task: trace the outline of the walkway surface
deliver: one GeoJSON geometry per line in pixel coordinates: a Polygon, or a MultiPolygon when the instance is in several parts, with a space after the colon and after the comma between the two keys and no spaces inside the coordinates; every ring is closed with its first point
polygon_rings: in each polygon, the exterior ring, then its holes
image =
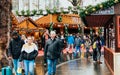
{"type": "Polygon", "coordinates": [[[88,60],[85,58],[81,59],[77,59],[63,63],[57,66],[57,70],[56,75],[112,75],[106,66],[104,62],[103,55],[102,57],[102,64],[100,64],[93,62],[92,58],[88,59],[88,60]]]}

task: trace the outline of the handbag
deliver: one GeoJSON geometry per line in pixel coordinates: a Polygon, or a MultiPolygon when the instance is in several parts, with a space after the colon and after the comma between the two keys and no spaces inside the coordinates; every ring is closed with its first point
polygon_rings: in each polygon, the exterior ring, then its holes
{"type": "Polygon", "coordinates": [[[18,66],[17,73],[21,74],[22,73],[22,69],[23,68],[19,67],[18,66]]]}

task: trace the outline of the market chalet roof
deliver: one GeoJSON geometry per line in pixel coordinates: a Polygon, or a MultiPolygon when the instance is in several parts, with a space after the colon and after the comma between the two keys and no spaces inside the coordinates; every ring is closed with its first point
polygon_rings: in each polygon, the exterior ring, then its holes
{"type": "Polygon", "coordinates": [[[69,24],[81,24],[81,20],[79,16],[80,15],[72,14],[58,14],[60,15],[56,14],[52,14],[54,15],[48,14],[50,15],[44,16],[40,18],[35,21],[38,25],[43,25],[41,24],[45,25],[43,24],[48,24],[52,22],[55,23],[69,24]],[[62,17],[62,22],[58,22],[57,18],[58,18],[59,15],[63,16],[62,17]]]}

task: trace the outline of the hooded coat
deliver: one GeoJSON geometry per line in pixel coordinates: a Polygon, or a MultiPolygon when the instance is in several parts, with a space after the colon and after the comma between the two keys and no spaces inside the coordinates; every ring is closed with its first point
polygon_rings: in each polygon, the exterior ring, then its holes
{"type": "Polygon", "coordinates": [[[15,40],[13,37],[10,41],[8,49],[8,56],[12,56],[13,59],[18,59],[21,53],[21,50],[24,43],[24,40],[22,40],[17,32],[13,32],[12,35],[13,36],[18,36],[15,40]]]}

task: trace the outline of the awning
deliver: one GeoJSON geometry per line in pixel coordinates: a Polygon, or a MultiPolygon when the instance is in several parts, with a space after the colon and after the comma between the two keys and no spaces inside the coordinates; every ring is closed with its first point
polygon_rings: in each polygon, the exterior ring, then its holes
{"type": "Polygon", "coordinates": [[[113,22],[112,18],[113,20],[113,15],[88,15],[90,16],[86,16],[83,20],[86,26],[89,27],[103,27],[109,23],[111,22],[112,23],[113,22]]]}

